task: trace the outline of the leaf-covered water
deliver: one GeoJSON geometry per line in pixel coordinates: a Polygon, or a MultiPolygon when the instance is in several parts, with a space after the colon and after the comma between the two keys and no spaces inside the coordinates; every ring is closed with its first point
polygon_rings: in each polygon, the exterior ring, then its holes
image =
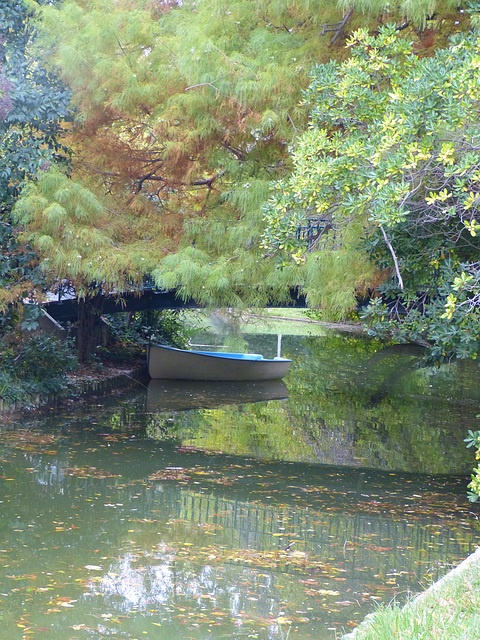
{"type": "Polygon", "coordinates": [[[477,411],[474,381],[468,372],[416,370],[409,366],[407,375],[398,375],[399,357],[412,365],[412,356],[385,355],[373,344],[351,338],[315,339],[307,344],[284,338],[284,348],[294,360],[293,371],[268,402],[265,386],[236,388],[222,385],[216,397],[211,386],[154,385],[68,414],[55,412],[41,420],[29,420],[0,432],[0,503],[0,598],[2,602],[2,639],[45,638],[59,640],[114,638],[175,640],[217,638],[306,638],[327,639],[352,628],[378,604],[419,591],[475,549],[480,539],[476,507],[466,500],[466,471],[472,455],[461,442],[477,411]]]}

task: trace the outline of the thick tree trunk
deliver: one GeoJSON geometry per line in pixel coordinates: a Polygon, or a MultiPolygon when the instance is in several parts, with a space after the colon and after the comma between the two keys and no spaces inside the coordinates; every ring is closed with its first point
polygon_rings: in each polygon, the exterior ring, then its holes
{"type": "Polygon", "coordinates": [[[80,363],[86,363],[93,353],[98,342],[100,321],[103,303],[103,296],[99,294],[92,297],[83,298],[79,300],[78,310],[77,352],[80,363]]]}

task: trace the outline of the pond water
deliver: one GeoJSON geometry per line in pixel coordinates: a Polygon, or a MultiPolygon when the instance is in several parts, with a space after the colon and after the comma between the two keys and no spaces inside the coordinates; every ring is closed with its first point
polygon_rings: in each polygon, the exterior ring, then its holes
{"type": "MultiPolygon", "coordinates": [[[[479,509],[466,500],[467,477],[476,460],[463,443],[468,429],[475,429],[480,392],[473,363],[433,369],[421,368],[417,350],[386,346],[358,336],[330,332],[310,337],[289,335],[283,327],[282,354],[294,359],[284,383],[227,385],[155,383],[66,412],[53,411],[40,419],[27,419],[0,431],[0,598],[2,606],[2,640],[33,638],[60,640],[114,638],[171,640],[236,638],[332,640],[355,627],[377,604],[420,591],[473,551],[480,542],[479,509]]],[[[241,348],[276,356],[278,337],[272,335],[241,335],[241,348]]],[[[212,344],[212,336],[200,336],[201,342],[212,344]]]]}

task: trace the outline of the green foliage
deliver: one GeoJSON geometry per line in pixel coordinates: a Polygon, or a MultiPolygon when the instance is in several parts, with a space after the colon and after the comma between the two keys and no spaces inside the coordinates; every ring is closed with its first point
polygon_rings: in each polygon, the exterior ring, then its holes
{"type": "MultiPolygon", "coordinates": [[[[38,36],[35,55],[69,87],[77,118],[67,132],[73,167],[71,182],[42,163],[37,184],[27,187],[16,209],[16,221],[25,227],[21,238],[25,255],[29,244],[38,254],[48,287],[56,280],[72,282],[82,297],[125,288],[129,282],[139,283],[145,272],[152,272],[159,287],[178,287],[182,296],[193,296],[205,305],[237,307],[263,305],[268,300],[286,301],[290,287],[308,285],[311,304],[322,302],[335,315],[354,304],[353,290],[362,290],[374,278],[374,262],[365,257],[359,235],[368,217],[366,213],[353,225],[346,218],[341,237],[331,243],[331,259],[320,274],[314,262],[299,255],[291,264],[266,253],[260,243],[264,226],[260,204],[267,198],[269,183],[288,174],[290,168],[289,145],[307,123],[308,107],[299,103],[313,63],[330,58],[345,59],[344,34],[361,25],[374,28],[384,17],[365,17],[361,12],[377,11],[377,5],[358,4],[360,12],[347,12],[322,0],[302,0],[296,3],[245,0],[159,3],[148,0],[69,0],[28,4],[36,9],[38,36]],[[331,299],[321,291],[341,269],[343,285],[331,299]],[[343,254],[337,251],[339,242],[343,242],[343,254]]],[[[428,19],[422,2],[390,6],[388,16],[403,26],[404,14],[421,25],[428,19]]],[[[371,56],[357,72],[373,80],[382,73],[383,56],[371,56]]],[[[52,163],[60,152],[56,128],[52,145],[42,137],[41,153],[53,150],[52,163]]],[[[392,62],[394,45],[384,36],[387,58],[392,62]]],[[[359,100],[363,94],[353,83],[348,88],[359,100]]],[[[40,115],[60,114],[46,105],[40,115]]]]}
{"type": "MultiPolygon", "coordinates": [[[[148,0],[67,0],[56,5],[46,4],[39,13],[43,57],[72,89],[72,102],[79,114],[70,138],[79,181],[95,174],[102,182],[89,186],[101,200],[105,189],[115,198],[115,210],[126,207],[138,212],[137,219],[145,240],[142,249],[146,258],[156,250],[154,276],[160,288],[178,287],[182,295],[212,306],[251,306],[264,304],[269,296],[279,301],[288,298],[288,287],[303,285],[307,276],[293,264],[275,270],[277,261],[260,247],[263,228],[261,204],[268,196],[268,185],[290,171],[289,144],[306,125],[308,109],[299,102],[312,66],[321,59],[344,58],[349,54],[343,46],[344,33],[365,23],[375,28],[377,5],[359,4],[360,12],[349,13],[322,0],[303,0],[295,3],[245,0],[159,3],[148,0]],[[331,45],[332,32],[337,38],[331,45]]],[[[373,269],[352,244],[348,246],[343,268],[348,275],[355,269],[354,286],[363,288],[373,269]]],[[[403,23],[405,15],[423,24],[426,20],[426,7],[418,1],[407,5],[389,5],[389,17],[403,23]]],[[[352,295],[341,294],[331,306],[332,311],[352,304],[352,295]]],[[[47,237],[41,241],[45,251],[54,251],[47,237]]]]}
{"type": "Polygon", "coordinates": [[[40,306],[36,304],[24,304],[22,309],[23,311],[22,320],[20,324],[20,329],[23,331],[35,331],[39,326],[39,320],[43,314],[42,310],[40,306]]]}
{"type": "Polygon", "coordinates": [[[461,296],[465,304],[459,303],[453,319],[444,308],[450,304],[455,293],[453,284],[462,272],[462,268],[471,269],[471,264],[464,265],[446,261],[432,279],[431,287],[419,294],[415,290],[398,296],[394,302],[385,304],[381,298],[375,298],[360,316],[367,324],[371,333],[380,337],[388,337],[401,342],[409,341],[419,343],[429,347],[426,357],[426,361],[438,363],[451,361],[453,357],[464,359],[470,358],[476,359],[479,351],[478,314],[477,309],[472,309],[473,299],[465,293],[461,296]]]}
{"type": "Polygon", "coordinates": [[[74,162],[81,172],[95,173],[103,179],[104,186],[120,200],[142,208],[142,220],[150,245],[145,247],[147,254],[159,246],[164,250],[153,273],[159,287],[181,287],[181,295],[194,296],[203,303],[218,306],[264,304],[267,289],[273,287],[273,295],[286,297],[287,286],[299,284],[299,274],[292,268],[280,274],[259,246],[263,226],[261,204],[267,196],[269,182],[288,171],[288,144],[306,122],[307,110],[299,104],[302,86],[307,86],[309,69],[320,56],[345,55],[343,47],[329,49],[329,35],[318,38],[321,25],[341,20],[342,13],[318,0],[296,3],[276,2],[185,2],[159,8],[157,3],[138,1],[81,2],[69,0],[55,7],[46,6],[42,13],[43,48],[48,54],[49,63],[72,88],[73,102],[79,111],[74,147],[78,152],[74,162]]]}
{"type": "MultiPolygon", "coordinates": [[[[316,67],[304,101],[312,106],[310,130],[298,142],[293,157],[295,168],[290,178],[276,184],[265,210],[266,230],[263,243],[268,251],[308,265],[316,262],[318,288],[310,294],[327,308],[334,305],[346,312],[354,306],[354,297],[368,288],[377,289],[384,299],[397,299],[402,312],[392,316],[378,300],[366,315],[374,331],[391,331],[408,339],[418,338],[433,344],[432,357],[475,357],[478,350],[478,270],[476,230],[479,204],[480,131],[478,113],[480,36],[475,32],[454,37],[448,49],[438,50],[432,58],[418,58],[408,41],[400,38],[394,26],[383,27],[375,37],[362,28],[348,41],[352,57],[342,64],[333,62],[316,67]],[[322,220],[325,230],[313,246],[296,233],[299,226],[322,220]]],[[[316,281],[310,275],[306,287],[316,281]]]]}
{"type": "Polygon", "coordinates": [[[38,3],[34,2],[29,5],[23,1],[14,3],[3,0],[0,4],[0,78],[2,78],[0,117],[0,191],[3,206],[13,201],[18,186],[22,184],[26,177],[33,177],[66,151],[61,142],[63,122],[71,116],[68,106],[70,91],[64,86],[41,65],[32,60],[32,46],[35,40],[35,30],[32,7],[38,7],[38,3]]]}
{"type": "Polygon", "coordinates": [[[36,335],[27,340],[21,348],[16,356],[15,365],[14,369],[19,378],[48,384],[49,378],[60,376],[74,369],[77,363],[75,355],[71,352],[71,345],[63,341],[50,336],[40,335],[36,335]]]}
{"type": "Polygon", "coordinates": [[[165,344],[180,348],[187,348],[188,344],[200,327],[187,321],[185,315],[182,311],[170,310],[164,310],[162,311],[144,312],[140,314],[139,321],[141,324],[139,330],[144,339],[161,344],[165,344]]]}
{"type": "Polygon", "coordinates": [[[49,288],[72,287],[82,302],[79,311],[77,341],[80,361],[85,361],[89,358],[95,345],[95,331],[99,321],[103,296],[111,292],[119,297],[123,291],[142,286],[144,276],[154,267],[162,250],[143,237],[142,229],[133,213],[124,209],[114,210],[115,203],[104,195],[102,199],[83,184],[67,176],[54,166],[24,187],[13,211],[14,220],[23,230],[18,236],[18,241],[33,248],[37,254],[41,271],[49,288]]]}
{"type": "Polygon", "coordinates": [[[20,343],[16,343],[3,338],[0,342],[0,397],[9,404],[19,400],[26,401],[36,395],[46,396],[58,393],[67,388],[66,373],[75,369],[78,364],[70,343],[42,334],[37,334],[20,343]]]}
{"type": "MultiPolygon", "coordinates": [[[[467,495],[471,502],[477,502],[480,496],[480,463],[473,471],[470,482],[468,486],[469,491],[467,495]]],[[[474,447],[476,450],[476,460],[480,460],[480,431],[475,431],[469,430],[467,438],[463,441],[466,443],[467,448],[474,447]]]]}
{"type": "Polygon", "coordinates": [[[52,167],[24,188],[14,210],[15,221],[25,229],[20,238],[28,245],[33,246],[41,258],[40,266],[51,284],[64,280],[72,282],[79,297],[92,296],[92,290],[100,288],[105,292],[114,288],[121,291],[131,284],[140,283],[144,274],[153,264],[144,258],[141,248],[135,245],[135,239],[130,243],[125,241],[131,221],[110,211],[89,189],[52,167]]]}
{"type": "Polygon", "coordinates": [[[68,155],[62,143],[62,125],[71,115],[68,106],[70,91],[32,57],[32,47],[35,40],[34,11],[38,6],[37,2],[12,2],[1,0],[0,5],[0,246],[0,312],[5,313],[9,304],[15,303],[35,286],[41,284],[41,275],[36,270],[35,256],[30,248],[19,246],[16,236],[16,229],[11,220],[11,209],[25,180],[34,177],[55,162],[66,159],[68,155]]]}
{"type": "Polygon", "coordinates": [[[175,310],[155,310],[139,312],[132,314],[118,314],[107,316],[110,340],[108,346],[97,350],[100,357],[118,361],[130,361],[141,354],[145,345],[151,342],[170,345],[179,348],[186,348],[193,335],[200,329],[192,323],[187,321],[183,313],[175,310]]]}

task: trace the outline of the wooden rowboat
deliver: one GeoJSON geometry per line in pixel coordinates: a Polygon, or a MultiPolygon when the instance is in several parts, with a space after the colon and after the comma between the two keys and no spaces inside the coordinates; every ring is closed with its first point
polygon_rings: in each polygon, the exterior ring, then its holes
{"type": "Polygon", "coordinates": [[[272,359],[264,359],[262,355],[258,354],[224,353],[183,350],[171,347],[159,345],[150,345],[148,351],[148,371],[151,379],[186,380],[222,381],[251,381],[280,379],[285,376],[291,363],[290,359],[277,357],[272,359]]]}

